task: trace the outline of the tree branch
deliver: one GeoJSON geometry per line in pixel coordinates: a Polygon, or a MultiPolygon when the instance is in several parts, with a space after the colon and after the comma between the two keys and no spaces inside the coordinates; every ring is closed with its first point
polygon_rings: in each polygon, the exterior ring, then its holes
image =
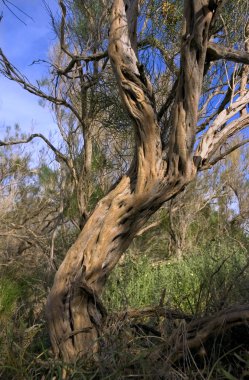
{"type": "Polygon", "coordinates": [[[77,55],[73,56],[73,57],[65,69],[63,69],[57,68],[57,71],[58,75],[65,75],[72,71],[73,67],[75,66],[77,62],[83,61],[87,62],[94,61],[98,61],[104,58],[108,57],[108,52],[106,51],[102,52],[98,52],[94,54],[90,55],[77,55]]]}
{"type": "Polygon", "coordinates": [[[140,230],[138,232],[136,235],[137,236],[141,236],[146,232],[154,228],[159,226],[161,224],[161,220],[154,222],[146,226],[140,230]]]}
{"type": "Polygon", "coordinates": [[[205,163],[200,169],[200,171],[208,169],[215,165],[218,162],[223,159],[234,151],[245,145],[249,143],[249,139],[248,139],[241,141],[242,142],[236,144],[228,149],[223,153],[214,158],[212,161],[206,162],[205,163]]]}
{"type": "Polygon", "coordinates": [[[221,112],[214,121],[213,124],[203,136],[195,153],[195,158],[198,160],[199,164],[202,162],[208,161],[225,139],[232,136],[234,134],[247,126],[249,122],[249,113],[233,121],[229,124],[225,124],[232,118],[235,117],[238,112],[245,108],[249,101],[249,92],[247,94],[241,97],[233,103],[232,102],[231,106],[221,112]]]}
{"type": "Polygon", "coordinates": [[[172,364],[184,357],[186,358],[190,353],[197,352],[203,347],[205,351],[205,345],[209,338],[216,338],[220,335],[224,335],[226,331],[237,326],[247,326],[249,321],[249,304],[241,305],[221,311],[215,315],[194,320],[187,325],[186,324],[186,329],[183,333],[182,329],[178,329],[172,334],[167,343],[168,347],[174,347],[167,360],[172,364]]]}
{"type": "Polygon", "coordinates": [[[48,146],[54,153],[56,156],[58,158],[65,162],[70,169],[69,159],[64,155],[57,149],[55,147],[45,136],[39,133],[34,133],[36,134],[32,134],[26,139],[15,140],[5,141],[0,140],[0,146],[9,146],[21,144],[25,144],[30,142],[31,141],[35,138],[41,138],[48,146]]]}
{"type": "Polygon", "coordinates": [[[139,319],[147,317],[160,316],[164,317],[168,319],[181,319],[185,320],[189,322],[193,320],[193,316],[189,315],[177,310],[171,309],[167,307],[163,306],[157,306],[153,307],[147,307],[140,309],[129,309],[123,312],[121,312],[115,313],[111,316],[109,322],[107,319],[107,324],[111,321],[130,319],[139,319]]]}
{"type": "Polygon", "coordinates": [[[209,42],[208,45],[207,51],[207,55],[206,59],[208,62],[217,60],[222,59],[229,61],[237,62],[238,63],[249,64],[249,53],[245,51],[239,51],[211,42],[209,42]]]}
{"type": "Polygon", "coordinates": [[[209,28],[214,16],[214,11],[213,7],[217,2],[211,2],[207,0],[199,1],[185,0],[184,7],[184,22],[182,43],[181,50],[181,64],[172,117],[172,130],[169,143],[168,168],[170,175],[175,176],[176,171],[182,176],[188,177],[192,175],[192,165],[191,156],[195,138],[198,115],[198,106],[202,87],[209,35],[209,28]]]}
{"type": "Polygon", "coordinates": [[[134,160],[136,180],[136,191],[139,193],[150,189],[154,184],[155,178],[162,175],[162,166],[164,165],[161,158],[162,154],[160,132],[156,116],[153,93],[151,85],[144,73],[143,68],[138,62],[136,51],[137,46],[136,35],[136,22],[138,10],[138,1],[125,0],[115,0],[112,10],[110,34],[109,53],[114,72],[116,76],[124,104],[134,124],[136,139],[136,151],[134,160]]]}

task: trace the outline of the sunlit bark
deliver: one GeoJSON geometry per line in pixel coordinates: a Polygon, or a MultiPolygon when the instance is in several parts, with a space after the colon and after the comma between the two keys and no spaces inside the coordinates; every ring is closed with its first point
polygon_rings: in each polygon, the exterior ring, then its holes
{"type": "Polygon", "coordinates": [[[214,14],[213,1],[185,1],[184,22],[181,57],[181,66],[175,100],[166,159],[163,152],[159,125],[158,124],[152,87],[137,59],[136,23],[138,10],[138,1],[115,0],[112,9],[108,52],[119,87],[123,103],[133,122],[136,145],[132,165],[124,177],[119,180],[117,184],[97,205],[78,238],[67,254],[57,273],[48,300],[47,313],[52,344],[55,353],[62,356],[65,361],[72,361],[88,352],[98,351],[97,339],[106,313],[100,301],[101,292],[108,276],[136,234],[144,225],[150,216],[165,202],[177,194],[196,176],[197,168],[192,153],[196,130],[198,105],[201,92],[210,23],[214,14]]]}

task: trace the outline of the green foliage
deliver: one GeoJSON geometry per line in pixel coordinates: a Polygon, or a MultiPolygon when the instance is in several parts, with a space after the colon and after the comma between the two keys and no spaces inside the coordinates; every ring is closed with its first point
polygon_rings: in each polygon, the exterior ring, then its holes
{"type": "MultiPolygon", "coordinates": [[[[181,259],[175,259],[175,251],[170,244],[172,224],[167,208],[161,209],[151,222],[159,222],[157,227],[149,230],[135,239],[124,261],[114,271],[110,278],[103,296],[104,303],[112,314],[113,311],[156,305],[163,301],[165,306],[179,309],[194,316],[210,314],[234,303],[248,302],[249,265],[247,255],[249,241],[242,224],[230,223],[231,213],[228,212],[229,194],[217,200],[214,206],[205,201],[194,185],[179,202],[179,214],[175,218],[175,224],[181,236],[181,221],[186,225],[186,246],[182,251],[181,259]],[[200,209],[195,209],[189,200],[193,196],[199,200],[200,209]]],[[[62,379],[64,364],[54,360],[49,349],[49,339],[44,318],[44,306],[53,271],[48,268],[54,206],[48,210],[48,198],[53,204],[59,204],[60,178],[59,172],[42,161],[36,169],[35,177],[29,174],[30,159],[28,155],[22,155],[8,149],[1,157],[8,162],[7,168],[8,182],[13,178],[18,178],[18,191],[13,208],[8,207],[10,237],[13,223],[23,228],[22,233],[19,228],[16,233],[34,244],[28,254],[16,255],[11,245],[9,254],[13,261],[3,261],[3,274],[0,280],[0,321],[2,329],[0,333],[0,377],[7,379],[39,379],[43,376],[47,379],[62,379]],[[44,218],[49,228],[49,233],[45,235],[42,225],[44,218]],[[52,218],[48,220],[47,215],[52,211],[52,218]],[[43,232],[38,236],[39,227],[43,232]],[[29,256],[29,261],[24,261],[29,256]]],[[[89,363],[79,363],[70,369],[71,379],[86,378],[116,379],[129,370],[132,374],[134,366],[142,379],[151,376],[155,367],[148,361],[143,339],[135,339],[126,332],[121,337],[116,331],[112,339],[117,341],[110,351],[105,350],[105,358],[97,370],[93,365],[88,372],[89,363]],[[108,368],[103,364],[107,356],[110,363],[108,368]]],[[[69,196],[65,195],[65,205],[60,227],[55,238],[55,260],[58,264],[75,239],[79,230],[67,221],[77,219],[78,214],[77,195],[75,191],[69,196]]],[[[91,191],[89,197],[89,210],[93,209],[104,193],[100,175],[105,167],[111,166],[110,157],[95,146],[93,150],[91,191]]],[[[242,371],[234,372],[223,359],[219,361],[220,357],[218,351],[214,355],[215,363],[204,373],[212,379],[213,374],[219,378],[231,378],[242,371]]],[[[223,170],[217,181],[225,180],[231,169],[230,165],[228,171],[223,170]]],[[[198,380],[198,376],[190,367],[189,378],[198,380]]],[[[5,236],[1,243],[2,252],[6,251],[5,236]]],[[[19,241],[10,238],[12,245],[20,246],[19,241]]],[[[6,232],[6,218],[2,225],[2,232],[6,232]]],[[[243,189],[245,196],[247,189],[246,184],[243,189]]],[[[2,165],[3,172],[7,165],[2,165]]]]}
{"type": "Polygon", "coordinates": [[[106,158],[104,154],[101,150],[97,145],[94,145],[93,153],[92,164],[92,168],[94,172],[97,172],[105,167],[106,162],[106,158]]]}
{"type": "Polygon", "coordinates": [[[0,359],[0,378],[7,380],[37,379],[41,378],[39,366],[36,360],[45,357],[49,343],[48,335],[44,323],[44,305],[46,298],[46,292],[44,286],[50,283],[48,272],[48,268],[44,266],[44,262],[40,259],[43,258],[37,254],[37,257],[19,257],[14,261],[4,265],[5,270],[0,279],[0,350],[1,354],[0,359]],[[32,375],[37,371],[37,377],[32,375]]]}
{"type": "Polygon", "coordinates": [[[38,175],[40,184],[45,187],[49,189],[50,187],[50,191],[51,191],[55,190],[57,179],[58,181],[58,173],[50,168],[48,165],[44,164],[39,168],[39,170],[38,175]]]}
{"type": "Polygon", "coordinates": [[[10,316],[13,312],[16,306],[17,301],[19,300],[24,291],[24,286],[23,284],[19,284],[11,279],[7,278],[2,278],[0,284],[0,317],[1,319],[4,315],[6,317],[10,316]]]}
{"type": "Polygon", "coordinates": [[[222,307],[239,302],[246,302],[248,298],[249,268],[249,264],[246,250],[241,248],[236,242],[218,240],[204,246],[201,251],[189,252],[182,260],[169,262],[165,261],[161,262],[151,259],[151,255],[144,256],[139,256],[130,250],[129,254],[122,266],[118,267],[111,276],[106,290],[104,296],[110,310],[119,310],[125,307],[140,307],[159,304],[164,288],[166,292],[165,302],[172,307],[180,309],[187,313],[198,315],[213,312],[218,310],[222,307]]]}
{"type": "MultiPolygon", "coordinates": [[[[27,312],[27,308],[25,311],[25,305],[30,307],[29,300],[35,296],[33,295],[37,292],[40,285],[40,280],[33,277],[34,273],[23,273],[23,270],[18,270],[18,266],[14,264],[10,266],[6,266],[6,271],[5,275],[1,277],[0,284],[0,322],[4,322],[7,320],[12,318],[16,315],[18,315],[19,311],[24,307],[25,312],[27,312]]],[[[28,312],[27,316],[31,315],[28,312]]]]}
{"type": "Polygon", "coordinates": [[[93,210],[97,203],[104,195],[103,188],[102,190],[101,186],[96,185],[93,191],[89,200],[89,210],[93,210]]]}

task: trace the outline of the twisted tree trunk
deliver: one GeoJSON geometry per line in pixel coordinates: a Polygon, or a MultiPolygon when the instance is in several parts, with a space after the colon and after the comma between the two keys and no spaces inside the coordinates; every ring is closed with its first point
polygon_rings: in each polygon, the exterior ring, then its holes
{"type": "Polygon", "coordinates": [[[136,145],[133,162],[128,172],[98,204],[82,230],[78,238],[67,254],[57,273],[48,299],[47,310],[48,322],[53,351],[67,362],[74,361],[86,353],[98,351],[98,338],[105,315],[105,311],[99,299],[107,278],[138,231],[162,204],[176,195],[195,177],[200,160],[192,157],[192,153],[197,122],[197,113],[202,84],[210,24],[213,18],[216,1],[202,0],[185,0],[184,25],[181,56],[181,66],[173,113],[169,140],[163,153],[160,128],[158,124],[152,87],[137,59],[136,25],[138,10],[138,0],[115,0],[112,9],[109,48],[109,55],[117,80],[123,102],[133,122],[136,145]]]}

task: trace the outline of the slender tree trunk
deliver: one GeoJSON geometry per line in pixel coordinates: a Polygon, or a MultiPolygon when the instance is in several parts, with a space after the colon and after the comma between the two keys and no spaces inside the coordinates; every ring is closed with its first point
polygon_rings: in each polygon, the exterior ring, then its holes
{"type": "Polygon", "coordinates": [[[100,296],[108,276],[136,234],[144,225],[151,215],[165,202],[177,194],[195,177],[197,170],[192,154],[197,117],[198,104],[200,95],[207,46],[209,26],[213,15],[213,10],[209,3],[216,3],[206,0],[185,0],[185,25],[183,34],[182,55],[182,62],[174,109],[172,127],[168,148],[167,160],[163,160],[161,133],[157,120],[152,87],[137,60],[136,22],[138,11],[138,1],[126,0],[114,0],[111,19],[109,55],[118,83],[122,100],[134,124],[136,143],[133,162],[128,172],[117,184],[98,204],[82,230],[78,238],[67,254],[57,273],[48,299],[47,310],[48,323],[52,345],[56,356],[61,355],[66,362],[74,361],[86,353],[98,351],[98,340],[105,315],[105,311],[100,301],[100,296]]]}

